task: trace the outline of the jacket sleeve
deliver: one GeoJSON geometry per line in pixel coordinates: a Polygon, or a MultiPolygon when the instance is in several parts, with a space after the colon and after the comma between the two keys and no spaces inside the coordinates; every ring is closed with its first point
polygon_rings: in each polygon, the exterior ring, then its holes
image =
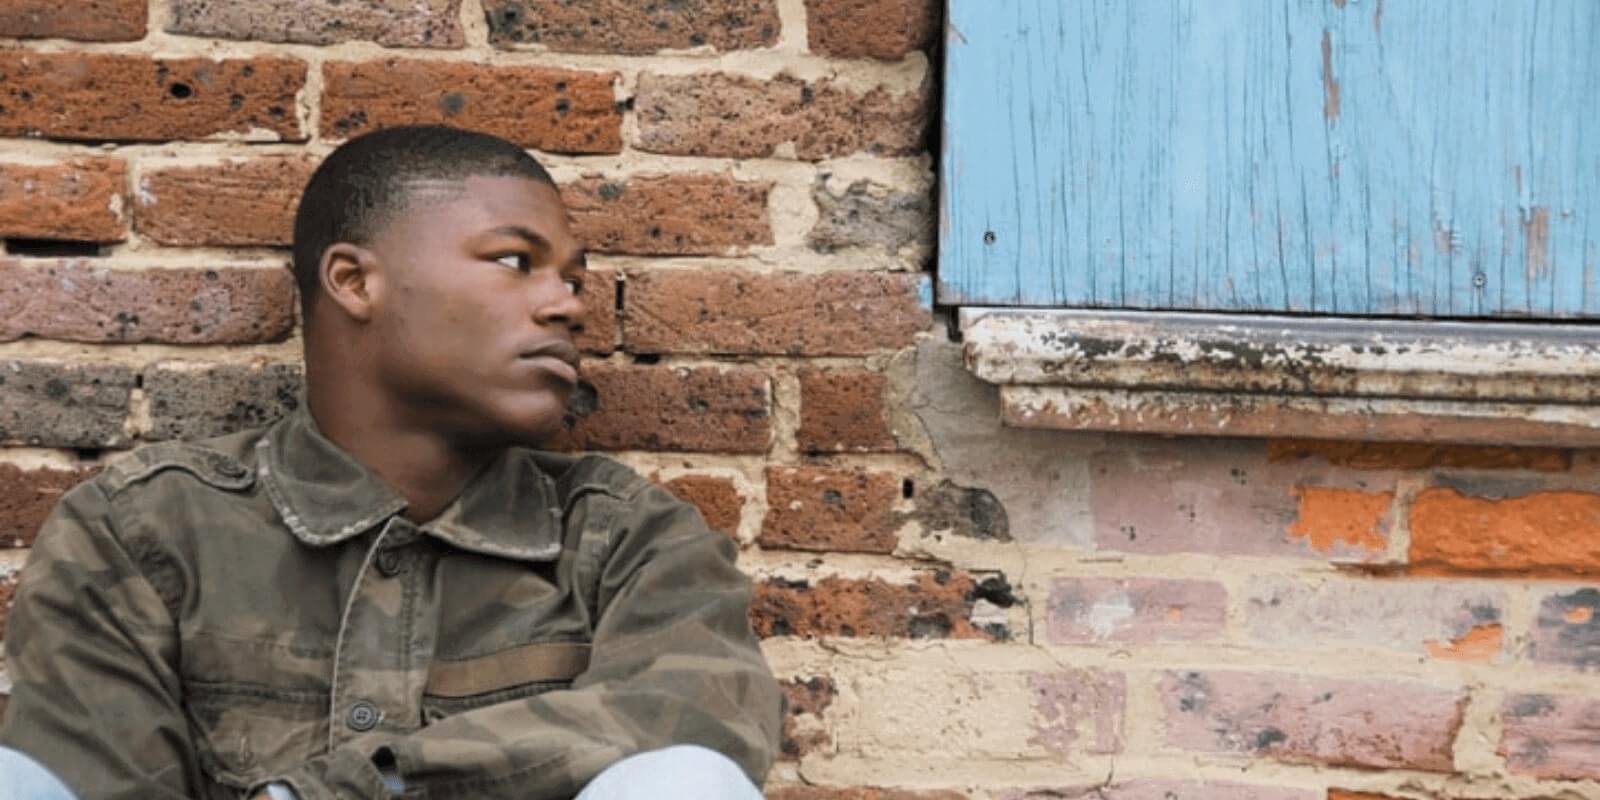
{"type": "Polygon", "coordinates": [[[736,546],[726,535],[708,529],[694,508],[650,485],[626,501],[613,530],[611,553],[600,575],[600,614],[594,633],[589,667],[569,688],[457,714],[406,736],[357,739],[283,778],[305,798],[383,796],[374,761],[393,764],[407,791],[430,797],[466,796],[534,800],[572,797],[605,767],[626,756],[677,744],[698,744],[728,755],[760,786],[779,744],[781,694],[748,623],[751,583],[734,565],[736,546]]]}
{"type": "Polygon", "coordinates": [[[5,632],[6,667],[14,687],[0,735],[0,744],[26,753],[58,775],[80,798],[180,798],[196,796],[200,776],[180,701],[177,633],[169,612],[114,527],[108,497],[98,483],[89,482],[68,493],[43,525],[20,581],[5,632]]]}

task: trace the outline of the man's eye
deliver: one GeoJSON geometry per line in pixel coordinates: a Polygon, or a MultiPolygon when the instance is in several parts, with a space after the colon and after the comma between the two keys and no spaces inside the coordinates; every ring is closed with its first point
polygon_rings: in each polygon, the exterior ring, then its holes
{"type": "Polygon", "coordinates": [[[580,278],[570,277],[563,280],[572,295],[581,295],[583,291],[583,282],[580,278]]]}
{"type": "Polygon", "coordinates": [[[498,263],[521,272],[525,272],[529,270],[531,266],[530,260],[528,254],[509,254],[495,259],[498,263]]]}

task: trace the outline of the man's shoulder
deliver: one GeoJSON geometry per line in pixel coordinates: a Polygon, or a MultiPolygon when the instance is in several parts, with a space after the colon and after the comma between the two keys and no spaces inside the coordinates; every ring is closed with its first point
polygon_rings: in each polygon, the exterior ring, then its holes
{"type": "Polygon", "coordinates": [[[589,453],[558,453],[543,451],[525,450],[525,454],[532,459],[539,469],[554,482],[560,495],[567,497],[593,492],[599,492],[624,500],[632,499],[654,485],[630,467],[607,456],[589,453]]]}
{"type": "Polygon", "coordinates": [[[115,459],[95,477],[94,483],[109,497],[136,491],[153,482],[169,483],[175,487],[192,486],[196,490],[238,491],[250,487],[256,480],[255,444],[264,431],[253,430],[202,440],[161,442],[142,446],[115,459]]]}

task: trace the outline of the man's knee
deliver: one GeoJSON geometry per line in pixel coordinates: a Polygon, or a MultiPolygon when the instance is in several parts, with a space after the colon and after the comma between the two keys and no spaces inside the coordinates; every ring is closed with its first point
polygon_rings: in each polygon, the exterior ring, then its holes
{"type": "Polygon", "coordinates": [[[25,754],[0,746],[0,800],[74,800],[73,794],[54,774],[25,754]]]}
{"type": "Polygon", "coordinates": [[[674,798],[703,798],[707,800],[760,800],[761,794],[736,763],[719,752],[697,745],[679,745],[631,756],[610,766],[592,781],[579,796],[578,800],[630,800],[634,798],[650,798],[654,800],[670,800],[674,798]]]}

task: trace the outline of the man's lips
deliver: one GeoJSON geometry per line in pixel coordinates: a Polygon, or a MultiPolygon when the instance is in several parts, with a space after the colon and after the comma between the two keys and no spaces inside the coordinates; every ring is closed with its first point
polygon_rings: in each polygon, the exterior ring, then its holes
{"type": "Polygon", "coordinates": [[[556,375],[569,384],[576,384],[578,377],[577,369],[580,355],[576,347],[568,341],[560,340],[552,340],[522,351],[519,355],[519,360],[532,363],[556,375]]]}

